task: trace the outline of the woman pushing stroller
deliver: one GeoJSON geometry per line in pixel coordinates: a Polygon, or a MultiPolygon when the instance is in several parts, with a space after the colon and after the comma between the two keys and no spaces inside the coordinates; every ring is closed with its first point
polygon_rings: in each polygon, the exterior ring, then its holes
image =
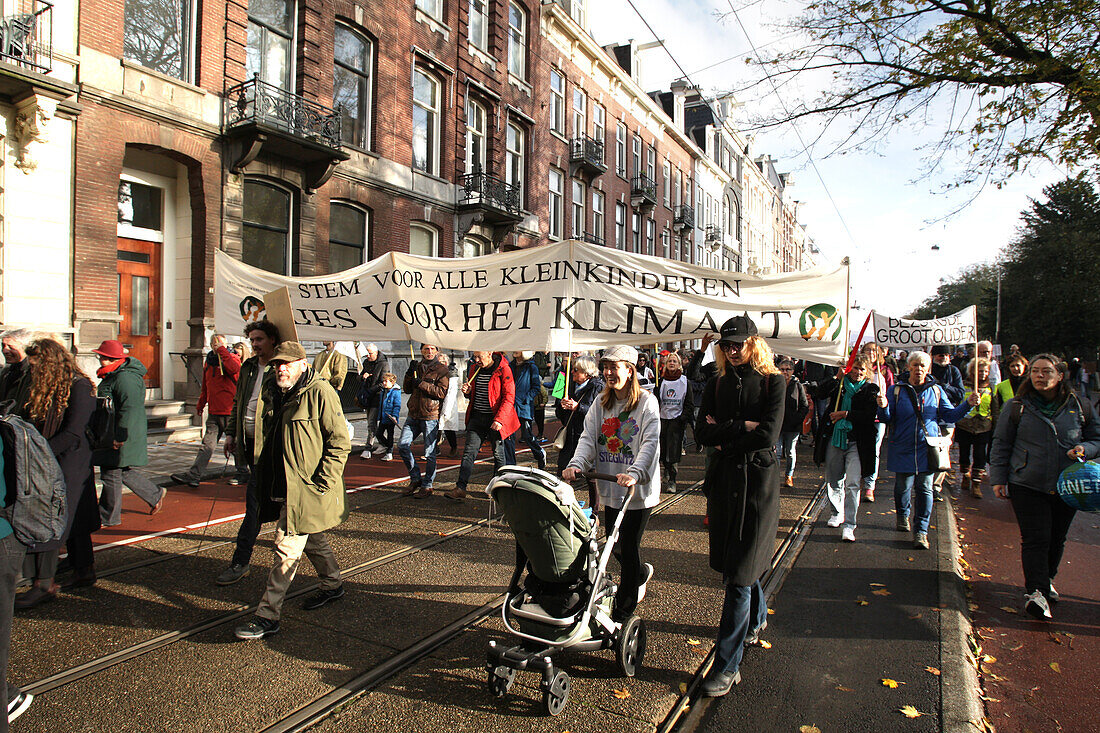
{"type": "Polygon", "coordinates": [[[656,397],[641,388],[637,373],[638,351],[631,346],[616,346],[607,350],[599,362],[606,386],[601,396],[589,408],[575,453],[561,475],[567,481],[574,481],[582,471],[594,470],[600,473],[617,475],[617,482],[597,480],[598,502],[604,507],[606,527],[613,526],[620,511],[625,511],[615,549],[621,568],[621,579],[612,613],[613,621],[622,622],[631,616],[645,592],[645,586],[654,571],[651,565],[642,563],[640,548],[641,538],[653,508],[659,503],[660,477],[658,462],[660,430],[660,412],[656,397]],[[635,493],[629,504],[623,507],[627,489],[635,486],[635,493]]]}

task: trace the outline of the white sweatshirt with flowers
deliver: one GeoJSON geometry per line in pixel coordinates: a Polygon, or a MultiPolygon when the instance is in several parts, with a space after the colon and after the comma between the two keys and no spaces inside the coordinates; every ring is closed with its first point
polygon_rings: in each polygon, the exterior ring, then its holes
{"type": "MultiPolygon", "coordinates": [[[[643,390],[638,403],[632,411],[625,413],[625,402],[616,400],[610,409],[603,408],[602,397],[597,397],[588,411],[576,451],[568,466],[582,471],[592,470],[611,475],[623,473],[633,476],[637,481],[635,495],[626,509],[653,508],[659,503],[660,485],[659,458],[660,412],[658,400],[650,393],[643,390]]],[[[597,487],[602,505],[614,508],[621,508],[628,489],[613,482],[597,480],[597,487]]]]}

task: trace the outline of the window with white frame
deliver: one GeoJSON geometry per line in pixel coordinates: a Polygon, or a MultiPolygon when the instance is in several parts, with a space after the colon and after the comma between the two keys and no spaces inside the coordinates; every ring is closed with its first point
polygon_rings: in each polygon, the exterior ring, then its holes
{"type": "Polygon", "coordinates": [[[416,7],[436,20],[442,21],[443,5],[443,0],[416,0],[416,7]]]}
{"type": "Polygon", "coordinates": [[[659,255],[665,258],[671,258],[672,254],[671,247],[671,233],[667,228],[662,230],[661,239],[661,251],[659,255]]]}
{"type": "Polygon", "coordinates": [[[550,89],[551,93],[550,108],[550,130],[565,135],[565,80],[561,72],[551,68],[550,75],[550,89]]]}
{"type": "Polygon", "coordinates": [[[439,237],[438,230],[431,225],[420,223],[413,223],[410,227],[409,254],[422,256],[437,257],[439,237]]]}
{"type": "Polygon", "coordinates": [[[646,160],[646,174],[650,181],[656,182],[656,150],[651,146],[647,147],[646,160]]]}
{"type": "Polygon", "coordinates": [[[440,107],[440,83],[430,73],[415,65],[413,72],[413,122],[412,141],[413,155],[412,168],[436,176],[439,169],[440,107]]]}
{"type": "Polygon", "coordinates": [[[470,174],[483,172],[486,167],[486,125],[487,115],[485,107],[475,100],[468,98],[467,103],[466,132],[466,173],[470,174]]]}
{"type": "Polygon", "coordinates": [[[605,144],[606,112],[604,107],[595,103],[592,108],[593,116],[593,138],[601,144],[605,144]]]}
{"type": "Polygon", "coordinates": [[[585,184],[573,178],[572,185],[571,217],[572,237],[578,239],[582,237],[585,231],[585,184]]]}
{"type": "Polygon", "coordinates": [[[655,253],[655,221],[650,218],[646,220],[646,247],[645,254],[653,256],[655,253]]]}
{"type": "Polygon", "coordinates": [[[466,258],[475,257],[491,254],[495,251],[490,239],[471,234],[464,237],[457,256],[466,258]]]}
{"type": "Polygon", "coordinates": [[[621,122],[617,123],[616,134],[616,170],[618,175],[625,177],[627,176],[627,127],[621,122]]]}
{"type": "Polygon", "coordinates": [[[615,209],[615,247],[620,250],[625,250],[627,241],[627,209],[624,203],[620,202],[616,202],[615,209]]]}
{"type": "Polygon", "coordinates": [[[126,0],[124,10],[123,54],[125,58],[160,73],[188,82],[193,79],[194,17],[194,0],[126,0]]]}
{"type": "Polygon", "coordinates": [[[261,181],[246,180],[244,184],[242,233],[242,262],[273,273],[289,275],[291,262],[291,193],[286,189],[261,181]]]}
{"type": "Polygon", "coordinates": [[[337,272],[352,268],[362,264],[369,258],[367,247],[369,219],[367,212],[361,208],[342,203],[332,202],[330,209],[329,272],[337,272]]]}
{"type": "Polygon", "coordinates": [[[632,142],[632,156],[631,175],[638,176],[643,173],[642,160],[642,141],[640,137],[635,135],[632,142]]]}
{"type": "Polygon", "coordinates": [[[513,122],[508,123],[506,137],[506,182],[517,187],[519,191],[519,201],[522,208],[525,200],[525,136],[523,128],[513,122]]]}
{"type": "Polygon", "coordinates": [[[246,72],[250,78],[257,74],[262,81],[288,91],[292,90],[291,75],[291,58],[293,32],[295,16],[294,10],[295,6],[294,0],[249,0],[246,57],[246,72]]]}
{"type": "Polygon", "coordinates": [[[676,183],[674,187],[674,205],[678,207],[682,205],[683,172],[677,168],[676,175],[676,183]]]}
{"type": "Polygon", "coordinates": [[[335,27],[333,104],[341,114],[341,140],[347,144],[366,149],[370,146],[373,62],[373,43],[366,36],[338,22],[335,27]]]}
{"type": "Polygon", "coordinates": [[[583,90],[574,85],[573,93],[572,114],[572,128],[574,137],[579,137],[587,134],[587,128],[586,105],[587,98],[583,90]]]}
{"type": "Polygon", "coordinates": [[[519,79],[526,79],[526,50],[527,16],[523,8],[514,2],[510,2],[509,9],[508,56],[508,70],[511,75],[519,79]]]}
{"type": "Polygon", "coordinates": [[[605,225],[604,221],[605,199],[605,194],[601,191],[593,189],[592,194],[592,230],[593,234],[603,240],[605,239],[605,225]]]}
{"type": "Polygon", "coordinates": [[[488,30],[489,24],[487,0],[470,0],[469,13],[469,40],[471,44],[488,54],[488,30]]]}
{"type": "Polygon", "coordinates": [[[562,239],[562,232],[564,186],[564,173],[556,168],[550,168],[548,177],[549,187],[548,232],[550,239],[562,239]]]}
{"type": "Polygon", "coordinates": [[[585,28],[585,0],[570,0],[569,5],[569,13],[571,18],[583,28],[585,28]]]}
{"type": "Polygon", "coordinates": [[[634,213],[632,216],[632,252],[638,253],[642,253],[642,219],[640,213],[634,213]]]}
{"type": "Polygon", "coordinates": [[[671,207],[671,166],[670,162],[666,160],[663,164],[662,175],[662,186],[663,202],[666,207],[671,207]]]}

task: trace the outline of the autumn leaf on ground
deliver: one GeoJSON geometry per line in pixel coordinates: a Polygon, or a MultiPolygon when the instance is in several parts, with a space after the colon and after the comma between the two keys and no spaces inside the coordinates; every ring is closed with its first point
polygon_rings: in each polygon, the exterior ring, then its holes
{"type": "Polygon", "coordinates": [[[865,606],[869,605],[869,602],[862,596],[857,596],[856,601],[857,604],[861,606],[865,606]]]}
{"type": "Polygon", "coordinates": [[[973,612],[978,611],[979,607],[978,604],[974,603],[968,603],[968,609],[973,612]]]}
{"type": "Polygon", "coordinates": [[[759,646],[765,649],[769,649],[772,648],[772,644],[769,642],[765,640],[759,640],[759,646]]]}
{"type": "Polygon", "coordinates": [[[873,595],[883,596],[887,596],[891,595],[891,592],[884,588],[883,588],[872,591],[873,595]]]}
{"type": "Polygon", "coordinates": [[[820,729],[813,725],[804,725],[799,728],[799,733],[821,733],[820,729]]]}
{"type": "Polygon", "coordinates": [[[775,613],[774,609],[769,608],[767,611],[767,614],[770,615],[774,615],[775,613]]]}
{"type": "Polygon", "coordinates": [[[697,646],[701,644],[701,640],[693,639],[689,638],[687,641],[688,644],[693,646],[697,646]]]}
{"type": "Polygon", "coordinates": [[[627,689],[623,688],[624,689],[613,689],[612,692],[616,698],[622,700],[630,697],[631,695],[627,689]]]}
{"type": "Polygon", "coordinates": [[[868,584],[872,587],[878,587],[882,588],[886,587],[885,584],[877,583],[870,583],[868,584]]]}
{"type": "Polygon", "coordinates": [[[906,684],[903,682],[899,682],[895,680],[887,678],[880,679],[880,681],[883,686],[893,689],[896,689],[899,685],[906,684]]]}
{"type": "Polygon", "coordinates": [[[680,683],[679,688],[679,690],[681,694],[685,694],[687,691],[687,684],[685,683],[680,683]]]}
{"type": "Polygon", "coordinates": [[[988,578],[992,577],[990,574],[986,573],[979,573],[979,576],[983,578],[988,578]]]}
{"type": "Polygon", "coordinates": [[[1055,662],[1051,662],[1049,665],[1051,669],[1057,673],[1061,674],[1061,671],[1059,663],[1055,662]]]}
{"type": "Polygon", "coordinates": [[[909,562],[913,562],[914,560],[914,558],[912,557],[907,557],[907,561],[909,562]]]}
{"type": "Polygon", "coordinates": [[[911,620],[916,620],[922,618],[922,614],[918,612],[907,616],[911,620]]]}
{"type": "Polygon", "coordinates": [[[990,655],[987,654],[982,657],[982,662],[986,664],[991,664],[996,663],[997,659],[990,655]]]}
{"type": "Polygon", "coordinates": [[[853,692],[854,690],[850,688],[846,687],[842,685],[836,685],[836,690],[843,692],[853,692]]]}
{"type": "Polygon", "coordinates": [[[1020,644],[1011,648],[1008,650],[1014,652],[1018,651],[1023,648],[1024,644],[1020,644]]]}
{"type": "Polygon", "coordinates": [[[1018,611],[1015,609],[1007,606],[1003,606],[999,609],[1010,614],[1018,615],[1018,611]]]}
{"type": "Polygon", "coordinates": [[[930,666],[925,666],[925,671],[935,676],[940,676],[942,672],[938,669],[930,666]]]}
{"type": "Polygon", "coordinates": [[[907,705],[897,711],[901,713],[906,717],[912,719],[920,717],[925,714],[918,711],[913,705],[907,705]]]}

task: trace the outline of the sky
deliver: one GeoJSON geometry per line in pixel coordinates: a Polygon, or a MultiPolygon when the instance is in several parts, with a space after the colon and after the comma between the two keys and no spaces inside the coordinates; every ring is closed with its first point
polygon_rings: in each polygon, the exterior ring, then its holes
{"type": "MultiPolygon", "coordinates": [[[[1052,166],[1039,165],[1011,179],[1005,186],[943,193],[943,185],[953,178],[949,169],[934,177],[920,179],[924,152],[920,146],[940,139],[934,118],[930,124],[897,131],[873,152],[826,156],[828,146],[812,147],[809,156],[791,127],[755,137],[754,153],[776,157],[778,170],[793,174],[788,196],[800,202],[800,219],[828,262],[851,259],[853,303],[865,312],[872,308],[887,315],[903,316],[934,293],[942,277],[948,279],[968,264],[997,261],[1001,249],[1015,237],[1021,212],[1029,207],[1031,198],[1042,199],[1042,189],[1065,176],[1052,166]]],[[[662,37],[668,51],[706,95],[745,83],[754,69],[743,60],[753,55],[751,43],[732,16],[728,0],[632,0],[637,10],[662,37]]],[[[588,0],[590,33],[602,46],[634,39],[639,45],[655,39],[627,0],[588,0]]],[[[762,52],[796,41],[778,24],[798,6],[781,0],[732,0],[752,42],[762,52]]],[[[641,86],[648,91],[663,89],[683,75],[664,50],[657,48],[641,53],[641,86]]],[[[799,125],[804,141],[815,137],[813,124],[799,125]]],[[[775,104],[774,95],[767,95],[751,104],[775,104]]],[[[813,80],[804,81],[802,92],[812,91],[813,80]]]]}

